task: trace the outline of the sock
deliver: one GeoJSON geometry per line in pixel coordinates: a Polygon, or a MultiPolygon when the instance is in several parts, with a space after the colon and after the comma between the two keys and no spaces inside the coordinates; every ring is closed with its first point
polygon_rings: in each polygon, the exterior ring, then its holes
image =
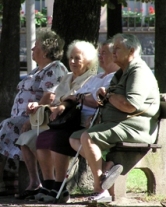
{"type": "MultiPolygon", "coordinates": [[[[59,182],[55,181],[54,184],[54,190],[59,191],[60,188],[62,184],[62,182],[59,182]]],[[[63,190],[63,191],[66,190],[66,185],[64,185],[63,190]]]]}
{"type": "Polygon", "coordinates": [[[49,189],[50,190],[54,188],[55,180],[44,180],[43,183],[43,187],[49,189]]]}

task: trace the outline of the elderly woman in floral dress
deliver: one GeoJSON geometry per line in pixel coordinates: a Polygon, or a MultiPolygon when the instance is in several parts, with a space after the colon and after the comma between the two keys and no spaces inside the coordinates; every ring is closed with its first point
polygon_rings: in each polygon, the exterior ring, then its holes
{"type": "Polygon", "coordinates": [[[16,142],[20,134],[31,129],[29,120],[29,116],[26,111],[28,106],[29,109],[33,103],[37,102],[40,104],[51,104],[55,97],[54,92],[56,88],[59,84],[63,76],[68,72],[66,68],[60,61],[63,54],[63,50],[64,42],[56,33],[48,29],[39,29],[37,32],[37,36],[36,40],[35,45],[32,49],[32,57],[35,62],[39,65],[23,79],[17,86],[18,92],[15,98],[11,112],[11,117],[6,119],[0,123],[0,152],[1,156],[0,169],[0,193],[5,193],[5,185],[3,181],[3,171],[5,164],[6,158],[20,159],[21,152],[19,147],[15,145],[15,141],[16,142]]]}

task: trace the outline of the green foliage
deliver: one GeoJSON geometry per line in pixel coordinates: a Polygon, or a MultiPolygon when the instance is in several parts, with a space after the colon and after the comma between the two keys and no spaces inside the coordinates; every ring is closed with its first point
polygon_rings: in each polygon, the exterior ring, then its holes
{"type": "Polygon", "coordinates": [[[154,26],[155,24],[155,10],[151,5],[149,8],[149,15],[145,16],[145,23],[149,26],[154,26]]]}
{"type": "Polygon", "coordinates": [[[128,10],[130,11],[126,11],[122,10],[123,26],[129,26],[127,27],[131,26],[130,27],[136,26],[137,27],[142,25],[142,17],[143,17],[141,12],[137,12],[136,10],[135,12],[128,10]]]}
{"type": "MultiPolygon", "coordinates": [[[[106,3],[108,7],[108,8],[113,9],[115,9],[115,5],[110,1],[112,0],[101,0],[101,6],[105,6],[106,3]]],[[[122,4],[123,6],[127,7],[127,3],[126,0],[117,0],[118,2],[118,4],[122,4]]]]}
{"type": "Polygon", "coordinates": [[[3,8],[2,4],[0,4],[0,16],[2,16],[3,8]]]}
{"type": "MultiPolygon", "coordinates": [[[[37,10],[35,10],[35,23],[36,27],[46,27],[47,25],[47,12],[46,8],[43,8],[42,12],[40,12],[37,10]]],[[[25,15],[23,11],[20,11],[20,23],[22,27],[25,27],[26,23],[26,19],[25,15]]]]}
{"type": "Polygon", "coordinates": [[[35,23],[37,27],[45,27],[47,24],[47,19],[46,15],[41,12],[40,12],[36,10],[35,13],[35,23]]]}
{"type": "Polygon", "coordinates": [[[149,26],[154,26],[155,24],[155,14],[152,14],[145,17],[145,24],[149,26]]]}
{"type": "Polygon", "coordinates": [[[20,11],[20,24],[21,26],[25,26],[26,19],[23,11],[20,11]]]}
{"type": "MultiPolygon", "coordinates": [[[[101,6],[105,6],[106,3],[108,7],[108,8],[113,9],[115,9],[115,5],[110,1],[112,0],[101,0],[101,6]]],[[[117,0],[119,5],[120,4],[121,4],[125,7],[127,7],[127,1],[125,0],[117,0]]],[[[151,2],[152,3],[156,0],[136,0],[138,1],[147,3],[151,2]]]]}
{"type": "Polygon", "coordinates": [[[123,8],[122,13],[123,26],[128,27],[137,27],[141,26],[146,27],[154,27],[155,25],[155,10],[153,6],[150,6],[148,9],[148,14],[146,16],[142,14],[142,11],[138,12],[138,10],[136,7],[135,11],[131,11],[131,10],[129,7],[127,10],[123,8]]]}

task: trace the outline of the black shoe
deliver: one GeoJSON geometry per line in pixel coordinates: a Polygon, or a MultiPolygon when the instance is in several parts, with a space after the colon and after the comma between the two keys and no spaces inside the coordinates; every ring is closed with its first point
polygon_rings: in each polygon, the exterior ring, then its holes
{"type": "Polygon", "coordinates": [[[38,194],[41,188],[37,188],[39,189],[31,190],[26,190],[19,194],[15,194],[15,198],[18,199],[22,200],[25,199],[30,196],[34,196],[34,195],[38,194]]]}
{"type": "Polygon", "coordinates": [[[49,194],[50,190],[47,189],[43,187],[41,188],[39,189],[41,190],[37,191],[39,192],[33,195],[31,195],[27,197],[25,198],[29,200],[34,200],[38,201],[42,196],[49,194]]]}

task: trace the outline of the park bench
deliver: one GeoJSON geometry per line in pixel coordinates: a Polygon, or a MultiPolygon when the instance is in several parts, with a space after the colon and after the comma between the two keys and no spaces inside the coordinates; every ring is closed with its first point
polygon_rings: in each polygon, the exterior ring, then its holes
{"type": "Polygon", "coordinates": [[[130,170],[134,168],[142,170],[145,174],[147,178],[147,192],[150,194],[165,195],[166,183],[166,139],[166,102],[160,102],[160,112],[159,123],[158,136],[154,144],[138,143],[133,143],[121,142],[117,143],[115,147],[113,147],[107,155],[107,160],[111,160],[115,162],[123,165],[123,172],[118,178],[113,186],[108,190],[112,196],[113,200],[115,200],[120,197],[126,197],[126,189],[127,177],[130,170]]]}
{"type": "MultiPolygon", "coordinates": [[[[113,201],[120,197],[126,197],[126,185],[128,173],[133,169],[141,169],[145,174],[147,178],[147,193],[152,194],[164,195],[166,187],[166,160],[165,162],[166,156],[166,140],[165,136],[166,132],[166,102],[161,102],[160,107],[160,114],[159,123],[158,136],[155,143],[153,144],[140,143],[136,143],[118,142],[115,147],[111,148],[111,149],[107,156],[107,160],[111,160],[115,162],[123,165],[123,172],[118,178],[113,186],[109,190],[113,201]]],[[[85,163],[83,158],[80,158],[78,166],[76,174],[74,182],[79,185],[80,189],[83,185],[84,186],[85,188],[85,183],[88,183],[88,187],[93,185],[93,179],[89,180],[89,172],[87,172],[87,164],[85,163]],[[81,173],[84,168],[86,168],[86,172],[83,179],[84,179],[83,184],[80,184],[79,181],[81,173]],[[80,162],[84,162],[82,167],[80,162]]],[[[19,192],[25,189],[27,185],[28,181],[27,171],[24,162],[20,162],[19,175],[19,192]]],[[[74,186],[73,181],[70,180],[69,183],[70,186],[74,186]]]]}

